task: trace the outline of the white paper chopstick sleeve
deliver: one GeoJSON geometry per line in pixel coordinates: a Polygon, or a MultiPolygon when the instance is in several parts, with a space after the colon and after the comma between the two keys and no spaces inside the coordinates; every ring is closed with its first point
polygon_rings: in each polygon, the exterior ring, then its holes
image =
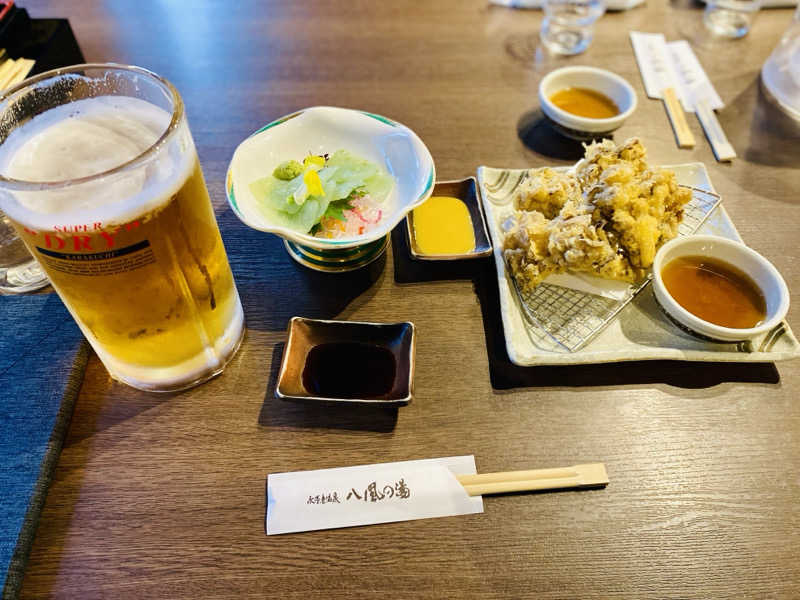
{"type": "Polygon", "coordinates": [[[455,477],[455,473],[476,473],[474,456],[462,456],[308,471],[270,474],[267,481],[267,504],[266,527],[268,535],[467,514],[483,512],[482,497],[470,497],[455,477]]]}

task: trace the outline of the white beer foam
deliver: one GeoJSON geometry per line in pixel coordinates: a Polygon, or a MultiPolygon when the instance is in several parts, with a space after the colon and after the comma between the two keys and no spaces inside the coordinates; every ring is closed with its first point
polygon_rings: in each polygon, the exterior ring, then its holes
{"type": "MultiPolygon", "coordinates": [[[[167,129],[172,115],[159,107],[140,99],[120,95],[84,99],[54,108],[37,116],[12,132],[0,148],[0,173],[9,178],[33,182],[65,181],[98,174],[128,162],[152,146],[167,129]]],[[[126,222],[167,202],[183,183],[194,163],[195,153],[186,127],[183,123],[178,132],[160,152],[158,159],[145,166],[58,190],[14,192],[6,211],[10,217],[34,229],[47,231],[57,225],[103,222],[109,224],[126,222]]]]}

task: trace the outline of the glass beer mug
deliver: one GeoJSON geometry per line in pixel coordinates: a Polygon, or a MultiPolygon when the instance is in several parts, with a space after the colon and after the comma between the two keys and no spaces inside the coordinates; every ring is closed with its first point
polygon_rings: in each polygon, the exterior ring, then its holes
{"type": "Polygon", "coordinates": [[[40,74],[0,97],[0,209],[7,215],[114,379],[147,391],[171,391],[193,386],[221,372],[240,344],[244,329],[243,313],[179,94],[169,82],[146,70],[130,66],[94,64],[76,66],[40,74]]]}

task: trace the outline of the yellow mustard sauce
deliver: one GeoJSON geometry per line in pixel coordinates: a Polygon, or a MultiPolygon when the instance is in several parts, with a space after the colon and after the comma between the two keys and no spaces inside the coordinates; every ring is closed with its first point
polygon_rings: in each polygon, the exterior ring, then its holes
{"type": "Polygon", "coordinates": [[[443,196],[433,196],[424,203],[413,210],[413,220],[414,234],[418,250],[423,254],[434,255],[451,255],[464,254],[474,251],[476,242],[473,227],[469,211],[465,203],[458,198],[443,196]]]}

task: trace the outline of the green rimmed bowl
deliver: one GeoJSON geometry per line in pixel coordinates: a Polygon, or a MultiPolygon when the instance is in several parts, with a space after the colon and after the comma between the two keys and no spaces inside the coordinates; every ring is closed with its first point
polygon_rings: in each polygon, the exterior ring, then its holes
{"type": "Polygon", "coordinates": [[[240,144],[234,153],[226,177],[227,199],[235,214],[249,227],[282,236],[291,257],[307,267],[322,271],[347,271],[362,267],[380,256],[385,250],[390,232],[412,209],[421,204],[431,195],[435,179],[435,167],[430,153],[418,136],[407,127],[388,118],[363,111],[333,107],[311,107],[285,116],[259,129],[240,144]],[[295,231],[272,222],[267,212],[262,209],[248,188],[251,182],[271,173],[278,164],[292,158],[297,159],[312,154],[331,153],[342,148],[382,166],[396,180],[392,192],[384,202],[387,213],[379,224],[368,233],[350,238],[326,239],[295,231]]]}

